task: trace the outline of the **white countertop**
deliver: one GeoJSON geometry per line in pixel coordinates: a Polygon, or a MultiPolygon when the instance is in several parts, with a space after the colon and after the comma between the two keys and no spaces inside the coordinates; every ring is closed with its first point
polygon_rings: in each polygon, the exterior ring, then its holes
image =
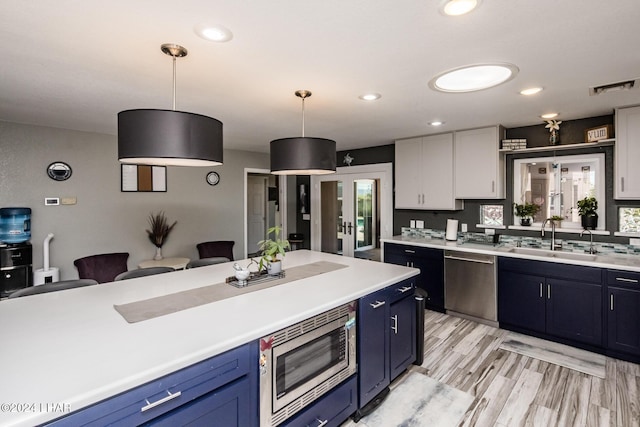
{"type": "Polygon", "coordinates": [[[542,261],[604,268],[619,269],[640,272],[640,256],[619,254],[612,255],[608,254],[597,254],[594,260],[578,259],[566,259],[553,257],[543,254],[548,251],[540,250],[540,255],[516,253],[510,252],[514,246],[499,245],[495,246],[475,243],[462,243],[455,241],[447,241],[443,239],[418,237],[400,236],[394,236],[390,238],[381,239],[382,242],[402,244],[432,248],[477,253],[542,261]]]}
{"type": "MultiPolygon", "coordinates": [[[[0,323],[2,330],[0,357],[0,403],[57,403],[69,406],[74,411],[251,341],[287,326],[368,294],[419,273],[417,269],[302,250],[287,253],[282,266],[287,268],[323,260],[349,265],[344,269],[273,287],[133,324],[128,324],[112,305],[128,303],[222,282],[233,274],[232,263],[228,263],[39,295],[0,301],[0,323]]],[[[15,413],[0,412],[0,426],[34,425],[59,417],[60,413],[34,412],[15,413]]],[[[238,261],[243,266],[249,262],[238,261]]]]}

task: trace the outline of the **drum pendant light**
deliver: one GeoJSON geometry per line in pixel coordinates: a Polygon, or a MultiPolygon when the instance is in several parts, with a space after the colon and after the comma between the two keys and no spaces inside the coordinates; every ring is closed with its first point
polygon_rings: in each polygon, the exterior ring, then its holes
{"type": "Polygon", "coordinates": [[[176,111],[176,58],[187,56],[187,51],[184,47],[173,44],[162,44],[161,51],[173,58],[173,110],[151,109],[138,109],[122,111],[118,115],[118,155],[120,162],[124,163],[171,166],[208,166],[221,165],[223,160],[222,123],[216,119],[198,114],[176,111]]]}
{"type": "Polygon", "coordinates": [[[295,91],[295,95],[302,98],[302,137],[284,138],[271,141],[270,146],[270,155],[271,173],[278,175],[318,175],[335,173],[336,169],[336,142],[331,139],[307,137],[304,136],[304,105],[305,98],[311,97],[311,92],[304,90],[295,91]]]}

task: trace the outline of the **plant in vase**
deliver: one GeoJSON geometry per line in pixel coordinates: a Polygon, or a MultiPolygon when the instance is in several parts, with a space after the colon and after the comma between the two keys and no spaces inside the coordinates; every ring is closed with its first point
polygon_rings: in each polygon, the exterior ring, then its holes
{"type": "Polygon", "coordinates": [[[554,225],[556,228],[560,228],[561,227],[561,223],[564,219],[564,217],[558,215],[554,215],[549,218],[554,224],[554,225]]]}
{"type": "Polygon", "coordinates": [[[267,270],[268,274],[275,275],[279,274],[282,270],[281,261],[278,257],[278,255],[285,256],[285,251],[290,248],[290,242],[286,239],[280,239],[281,228],[278,225],[273,227],[269,228],[267,232],[267,239],[263,240],[258,243],[259,248],[261,251],[261,256],[259,264],[259,271],[267,270]],[[268,237],[272,233],[274,236],[273,240],[268,237]]]}
{"type": "Polygon", "coordinates": [[[175,220],[170,226],[163,211],[159,212],[150,214],[148,219],[150,227],[151,228],[146,230],[149,239],[156,247],[156,253],[153,260],[159,260],[163,258],[161,249],[167,239],[170,232],[177,223],[175,220]]]}
{"type": "Polygon", "coordinates": [[[520,217],[520,224],[524,226],[530,226],[532,222],[533,216],[540,210],[540,206],[532,203],[525,202],[524,204],[520,204],[514,203],[514,211],[516,216],[520,217]]]}
{"type": "Polygon", "coordinates": [[[563,121],[551,120],[547,120],[547,124],[545,128],[549,129],[550,134],[549,141],[550,145],[555,145],[559,144],[560,140],[559,131],[559,126],[562,122],[563,121]]]}
{"type": "Polygon", "coordinates": [[[578,214],[580,215],[582,227],[585,229],[594,229],[597,227],[598,217],[597,211],[598,207],[598,203],[595,197],[588,196],[577,202],[578,210],[578,214]]]}

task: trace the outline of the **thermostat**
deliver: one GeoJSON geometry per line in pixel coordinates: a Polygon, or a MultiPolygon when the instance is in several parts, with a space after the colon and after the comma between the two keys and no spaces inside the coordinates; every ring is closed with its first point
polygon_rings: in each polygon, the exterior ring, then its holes
{"type": "Polygon", "coordinates": [[[60,202],[59,198],[45,198],[44,201],[45,202],[45,206],[56,206],[60,204],[60,202]]]}

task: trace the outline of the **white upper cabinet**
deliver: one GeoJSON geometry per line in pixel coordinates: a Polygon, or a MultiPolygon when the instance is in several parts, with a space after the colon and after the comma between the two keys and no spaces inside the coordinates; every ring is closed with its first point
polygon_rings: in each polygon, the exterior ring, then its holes
{"type": "Polygon", "coordinates": [[[614,170],[615,182],[614,187],[615,199],[631,199],[636,200],[640,199],[640,111],[640,107],[633,107],[629,108],[621,108],[616,110],[616,124],[615,165],[614,170]]]}
{"type": "Polygon", "coordinates": [[[458,210],[463,208],[462,201],[454,199],[454,150],[452,133],[436,135],[395,141],[395,208],[400,209],[446,210],[458,210]]]}
{"type": "Polygon", "coordinates": [[[499,154],[500,142],[504,135],[504,128],[500,125],[491,127],[454,132],[455,153],[454,157],[455,173],[455,199],[505,199],[505,163],[504,156],[499,154]]]}

